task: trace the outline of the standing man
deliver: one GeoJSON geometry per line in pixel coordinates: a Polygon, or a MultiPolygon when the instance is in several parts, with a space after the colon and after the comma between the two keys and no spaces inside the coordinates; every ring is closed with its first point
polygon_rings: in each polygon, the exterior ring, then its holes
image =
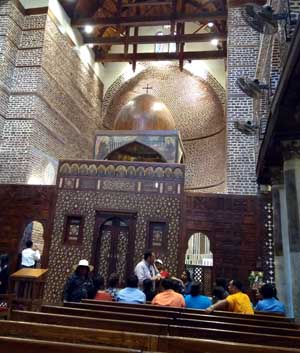
{"type": "Polygon", "coordinates": [[[30,240],[29,239],[26,243],[26,247],[22,252],[21,268],[35,268],[35,265],[36,261],[39,261],[41,257],[39,250],[37,248],[33,249],[33,242],[30,240]]]}
{"type": "Polygon", "coordinates": [[[155,287],[155,281],[159,279],[160,279],[160,275],[154,263],[155,261],[155,254],[150,250],[146,250],[144,254],[144,259],[136,265],[135,269],[135,273],[138,278],[139,282],[139,287],[142,288],[143,286],[143,280],[148,279],[152,280],[153,286],[154,289],[155,287]]]}

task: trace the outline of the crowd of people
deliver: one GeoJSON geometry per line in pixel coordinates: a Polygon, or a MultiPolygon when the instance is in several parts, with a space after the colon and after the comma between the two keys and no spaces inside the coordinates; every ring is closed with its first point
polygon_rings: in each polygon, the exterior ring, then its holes
{"type": "Polygon", "coordinates": [[[204,309],[208,314],[216,310],[227,310],[240,313],[249,314],[254,314],[254,311],[267,311],[282,314],[286,313],[284,306],[276,297],[276,289],[270,284],[264,284],[259,290],[259,299],[257,305],[253,306],[248,295],[243,290],[243,286],[241,282],[237,280],[232,280],[228,282],[223,279],[217,279],[211,298],[202,293],[200,282],[193,282],[188,271],[184,271],[180,279],[172,276],[164,266],[161,260],[157,259],[152,251],[145,251],[143,260],[138,263],[135,268],[134,273],[129,276],[123,289],[119,289],[119,277],[116,273],[111,274],[105,288],[105,282],[103,277],[93,277],[89,275],[93,269],[89,264],[87,260],[80,260],[73,273],[68,279],[65,285],[63,296],[64,301],[80,302],[83,299],[92,299],[108,301],[114,301],[139,304],[150,303],[154,305],[192,308],[195,309],[204,309]]]}

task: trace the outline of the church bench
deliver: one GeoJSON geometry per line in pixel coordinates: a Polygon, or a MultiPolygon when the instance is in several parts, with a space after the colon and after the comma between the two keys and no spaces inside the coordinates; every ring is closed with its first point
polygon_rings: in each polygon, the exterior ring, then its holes
{"type": "Polygon", "coordinates": [[[0,353],[8,353],[9,351],[15,353],[79,353],[146,353],[146,351],[137,350],[133,349],[125,348],[94,345],[78,344],[70,343],[56,342],[44,340],[37,340],[25,338],[7,337],[0,336],[0,353]]]}
{"type": "MultiPolygon", "coordinates": [[[[192,309],[172,307],[159,306],[148,304],[135,304],[114,302],[100,301],[95,300],[91,299],[85,299],[81,302],[84,303],[93,304],[99,306],[108,306],[121,307],[126,308],[124,307],[132,308],[136,307],[149,310],[149,311],[156,310],[158,307],[160,310],[181,312],[193,314],[205,314],[205,310],[196,309],[192,309]]],[[[289,318],[279,315],[273,313],[261,312],[255,312],[255,319],[259,320],[263,320],[285,322],[294,322],[294,319],[289,318]]],[[[246,318],[253,318],[253,316],[225,311],[214,311],[215,316],[239,317],[246,318]]]]}
{"type": "Polygon", "coordinates": [[[284,332],[289,332],[285,330],[291,330],[295,331],[294,326],[287,327],[283,327],[272,325],[269,321],[264,327],[261,320],[258,326],[253,321],[249,322],[246,318],[245,320],[240,319],[240,322],[236,323],[222,321],[220,317],[215,318],[212,316],[206,315],[208,319],[204,316],[196,319],[178,318],[174,319],[155,316],[151,316],[117,313],[106,311],[88,310],[69,307],[70,308],[46,305],[42,307],[42,312],[48,313],[77,316],[104,319],[112,319],[122,321],[122,320],[140,322],[151,322],[161,324],[172,324],[195,327],[220,328],[231,328],[234,330],[250,332],[267,332],[271,330],[278,334],[281,329],[284,332]]]}
{"type": "Polygon", "coordinates": [[[137,321],[154,323],[163,324],[167,324],[171,323],[170,318],[162,316],[147,316],[139,314],[134,314],[119,312],[115,312],[95,310],[81,309],[80,308],[66,307],[54,306],[46,305],[41,307],[41,312],[61,314],[82,316],[87,317],[104,318],[120,320],[133,321],[137,321]]]}
{"type": "Polygon", "coordinates": [[[251,316],[246,318],[238,316],[239,317],[231,317],[209,314],[202,313],[194,314],[188,314],[184,311],[169,311],[157,306],[152,310],[145,309],[137,307],[138,305],[131,307],[122,307],[111,305],[103,305],[97,306],[97,304],[83,303],[74,303],[70,302],[68,303],[64,303],[64,307],[71,308],[79,308],[96,311],[103,312],[109,312],[113,313],[141,315],[149,317],[156,316],[177,319],[175,318],[191,319],[195,320],[216,321],[228,322],[240,324],[244,324],[246,323],[250,325],[252,324],[258,326],[267,326],[289,328],[297,328],[294,322],[278,321],[264,320],[256,320],[256,316],[251,316]]]}
{"type": "Polygon", "coordinates": [[[112,304],[107,303],[106,305],[100,305],[82,302],[78,303],[70,302],[65,302],[64,307],[82,308],[83,309],[106,311],[122,313],[128,313],[144,315],[153,316],[160,316],[174,318],[180,316],[181,310],[161,310],[159,306],[152,306],[151,310],[139,307],[139,304],[134,305],[131,307],[122,307],[112,304]]]}
{"type": "MultiPolygon", "coordinates": [[[[76,327],[76,320],[73,327],[29,322],[6,321],[1,326],[1,335],[5,336],[24,337],[37,339],[56,340],[66,342],[94,344],[107,344],[116,346],[125,346],[129,348],[148,350],[156,349],[157,339],[158,335],[152,335],[148,333],[137,333],[136,331],[130,332],[125,322],[123,330],[102,330],[91,328],[76,327]]],[[[171,336],[202,339],[210,339],[252,344],[267,345],[295,348],[300,348],[300,337],[270,335],[211,329],[173,326],[168,326],[168,334],[171,336]]]]}
{"type": "MultiPolygon", "coordinates": [[[[20,311],[12,311],[12,319],[14,320],[35,322],[69,326],[77,326],[91,328],[115,330],[124,330],[124,326],[127,331],[163,335],[168,335],[170,331],[170,327],[182,326],[190,328],[191,335],[193,336],[199,327],[205,330],[217,330],[234,331],[244,333],[264,334],[282,336],[299,337],[299,331],[290,329],[284,329],[268,327],[264,327],[244,325],[239,325],[227,323],[215,322],[201,322],[197,321],[197,325],[193,322],[192,324],[181,320],[180,319],[173,322],[174,325],[153,324],[149,323],[129,321],[103,319],[69,315],[44,313],[20,311]]],[[[185,329],[187,335],[189,331],[185,329]]]]}
{"type": "Polygon", "coordinates": [[[25,311],[20,311],[14,310],[12,313],[12,320],[25,321],[58,325],[72,326],[76,325],[82,327],[88,328],[117,330],[122,331],[125,325],[127,331],[144,333],[160,335],[168,335],[167,325],[152,323],[143,323],[142,326],[139,322],[131,321],[126,321],[106,319],[92,318],[79,316],[54,314],[48,313],[35,312],[25,311]]]}
{"type": "MultiPolygon", "coordinates": [[[[261,353],[268,352],[272,353],[295,352],[300,352],[300,349],[265,345],[260,345],[248,343],[225,342],[219,339],[214,341],[203,339],[187,338],[164,336],[155,336],[144,334],[102,330],[89,329],[85,329],[77,327],[68,327],[48,325],[38,325],[30,323],[7,322],[0,335],[10,338],[18,335],[27,337],[26,341],[34,341],[35,344],[47,342],[57,343],[63,341],[67,350],[68,344],[72,343],[75,348],[77,345],[87,347],[84,345],[92,346],[107,345],[110,347],[122,347],[119,352],[144,352],[147,350],[171,353],[197,353],[201,352],[212,353],[234,352],[245,353],[261,353]],[[131,349],[126,351],[122,350],[126,347],[131,349]]],[[[47,347],[43,347],[47,351],[43,353],[48,353],[47,347]]],[[[35,353],[35,350],[30,350],[31,353],[35,353]]],[[[15,338],[19,341],[20,337],[15,338]]],[[[14,350],[14,353],[19,352],[14,350]]],[[[72,353],[74,352],[72,346],[72,353]]]]}

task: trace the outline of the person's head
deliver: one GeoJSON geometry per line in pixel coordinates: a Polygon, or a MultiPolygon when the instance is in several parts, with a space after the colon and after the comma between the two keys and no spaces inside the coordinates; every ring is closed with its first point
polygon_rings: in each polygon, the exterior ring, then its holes
{"type": "Polygon", "coordinates": [[[243,286],[241,282],[238,280],[231,280],[228,285],[228,290],[230,294],[234,294],[242,291],[243,290],[243,286]]]}
{"type": "Polygon", "coordinates": [[[161,286],[163,289],[164,290],[174,289],[174,281],[173,281],[170,279],[166,278],[161,281],[161,286]]]}
{"type": "Polygon", "coordinates": [[[144,291],[149,292],[147,291],[152,291],[153,289],[153,284],[151,279],[145,279],[143,282],[143,287],[144,291]]]}
{"type": "Polygon", "coordinates": [[[8,265],[9,261],[9,257],[8,254],[2,254],[0,257],[0,267],[2,268],[7,265],[8,265]]]}
{"type": "Polygon", "coordinates": [[[80,260],[76,268],[75,272],[78,276],[83,277],[87,277],[89,273],[92,268],[89,264],[87,260],[80,260]]]}
{"type": "Polygon", "coordinates": [[[95,290],[103,290],[104,288],[104,278],[101,276],[97,277],[96,276],[93,280],[93,285],[94,283],[95,290]]]}
{"type": "Polygon", "coordinates": [[[220,286],[216,287],[215,287],[212,292],[212,296],[215,300],[219,301],[217,300],[223,300],[224,298],[224,288],[220,286]]]}
{"type": "Polygon", "coordinates": [[[191,290],[190,293],[192,297],[197,296],[201,294],[201,286],[200,282],[193,282],[191,286],[191,290]]]}
{"type": "Polygon", "coordinates": [[[108,287],[113,288],[117,288],[119,284],[119,275],[117,273],[113,273],[109,276],[108,283],[108,287]]]}
{"type": "Polygon", "coordinates": [[[155,260],[155,255],[153,251],[151,250],[146,250],[144,253],[144,260],[150,264],[154,264],[155,260]]]}
{"type": "Polygon", "coordinates": [[[27,240],[25,244],[26,246],[26,248],[32,248],[33,244],[34,243],[30,240],[27,240]]]}
{"type": "Polygon", "coordinates": [[[275,297],[274,287],[270,284],[264,284],[259,290],[260,294],[262,295],[263,299],[268,299],[274,297],[275,297]]]}
{"type": "Polygon", "coordinates": [[[161,271],[164,269],[163,263],[162,260],[158,259],[155,260],[155,265],[158,270],[161,271]]]}
{"type": "Polygon", "coordinates": [[[227,287],[227,283],[226,279],[222,278],[217,278],[215,282],[216,282],[216,286],[219,287],[223,287],[225,290],[227,287]]]}
{"type": "Polygon", "coordinates": [[[135,275],[134,274],[130,275],[127,279],[127,287],[133,288],[137,288],[138,286],[138,277],[135,275]]]}
{"type": "Polygon", "coordinates": [[[185,272],[184,270],[181,276],[181,280],[185,283],[193,281],[191,280],[191,276],[189,271],[185,270],[185,272]]]}

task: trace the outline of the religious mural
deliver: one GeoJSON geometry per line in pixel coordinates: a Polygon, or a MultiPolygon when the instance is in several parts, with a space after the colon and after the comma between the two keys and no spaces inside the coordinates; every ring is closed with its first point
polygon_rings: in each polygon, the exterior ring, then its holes
{"type": "Polygon", "coordinates": [[[180,139],[177,132],[171,135],[165,135],[159,134],[151,135],[147,134],[141,135],[136,134],[130,135],[130,131],[127,135],[107,135],[97,134],[95,141],[94,158],[100,160],[108,159],[111,160],[120,160],[133,162],[138,161],[144,161],[148,154],[150,158],[146,161],[158,162],[179,163],[183,155],[183,151],[181,146],[180,139]],[[160,160],[154,155],[160,156],[160,160]],[[111,154],[115,151],[114,155],[111,154]],[[152,158],[151,155],[151,150],[152,152],[152,158]]]}

